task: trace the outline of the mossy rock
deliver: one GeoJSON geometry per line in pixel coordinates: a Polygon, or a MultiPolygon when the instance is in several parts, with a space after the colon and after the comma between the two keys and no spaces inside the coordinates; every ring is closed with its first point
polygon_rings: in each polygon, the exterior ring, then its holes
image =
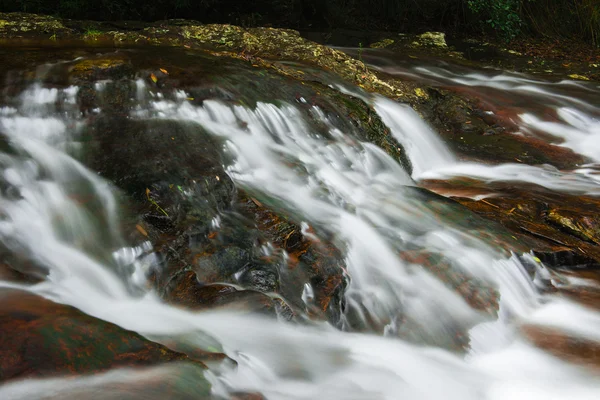
{"type": "Polygon", "coordinates": [[[47,36],[59,34],[69,34],[73,31],[66,27],[60,19],[49,16],[23,13],[0,13],[0,38],[6,38],[29,37],[41,35],[47,36]]]}
{"type": "Polygon", "coordinates": [[[412,43],[413,47],[432,47],[437,48],[446,49],[448,46],[445,39],[445,34],[442,32],[425,32],[425,33],[418,35],[412,43]]]}

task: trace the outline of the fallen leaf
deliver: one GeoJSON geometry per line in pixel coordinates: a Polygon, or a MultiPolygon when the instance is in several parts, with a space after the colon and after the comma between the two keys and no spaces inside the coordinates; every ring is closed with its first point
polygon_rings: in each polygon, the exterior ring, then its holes
{"type": "Polygon", "coordinates": [[[252,197],[251,198],[251,199],[257,206],[262,207],[263,207],[262,203],[260,202],[256,199],[252,197]]]}
{"type": "Polygon", "coordinates": [[[160,71],[165,74],[167,75],[169,74],[167,70],[162,68],[160,68],[160,71]]]}
{"type": "Polygon", "coordinates": [[[143,236],[148,237],[148,233],[147,232],[141,225],[137,224],[136,223],[136,228],[143,236]]]}
{"type": "Polygon", "coordinates": [[[155,74],[151,73],[150,76],[151,80],[155,83],[159,80],[158,79],[155,74]]]}

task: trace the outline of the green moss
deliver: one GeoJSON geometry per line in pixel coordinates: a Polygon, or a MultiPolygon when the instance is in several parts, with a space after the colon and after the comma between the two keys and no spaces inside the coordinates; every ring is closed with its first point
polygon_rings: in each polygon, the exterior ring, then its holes
{"type": "Polygon", "coordinates": [[[385,48],[390,46],[396,42],[392,39],[383,39],[383,40],[373,43],[368,47],[373,48],[385,48]]]}
{"type": "Polygon", "coordinates": [[[444,49],[448,47],[445,40],[445,34],[441,32],[426,32],[416,37],[415,41],[412,42],[412,45],[416,47],[429,47],[444,48],[444,49]]]}
{"type": "Polygon", "coordinates": [[[47,33],[65,32],[70,30],[58,19],[53,17],[40,15],[21,13],[0,13],[0,36],[9,38],[11,37],[34,34],[47,33]]]}

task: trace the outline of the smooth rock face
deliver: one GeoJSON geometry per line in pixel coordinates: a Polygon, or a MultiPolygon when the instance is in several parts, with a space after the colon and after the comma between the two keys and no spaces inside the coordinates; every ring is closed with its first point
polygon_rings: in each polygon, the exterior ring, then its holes
{"type": "MultiPolygon", "coordinates": [[[[11,399],[77,400],[82,399],[115,400],[160,400],[164,399],[195,400],[212,399],[210,392],[210,385],[204,378],[204,368],[192,363],[179,361],[150,367],[120,368],[93,375],[73,376],[58,378],[50,378],[28,379],[24,381],[9,382],[0,387],[0,397],[11,399]]],[[[243,396],[248,394],[239,394],[243,396]]]]}
{"type": "Polygon", "coordinates": [[[168,362],[189,360],[186,355],[174,352],[161,345],[148,341],[138,334],[86,315],[72,307],[58,304],[27,292],[9,289],[1,289],[0,295],[0,382],[31,377],[43,377],[82,374],[105,371],[112,368],[130,366],[147,366],[168,362]]]}
{"type": "MultiPolygon", "coordinates": [[[[65,71],[57,69],[44,78],[61,77],[63,84],[80,84],[78,99],[82,111],[89,119],[81,134],[82,149],[80,159],[103,177],[115,183],[124,195],[125,202],[132,208],[126,235],[135,241],[149,239],[161,262],[161,268],[153,272],[152,283],[168,302],[196,309],[218,306],[254,310],[289,319],[296,314],[295,309],[308,312],[313,318],[326,319],[336,324],[340,321],[343,295],[346,281],[343,275],[343,256],[332,244],[308,240],[302,234],[299,226],[235,188],[223,167],[227,162],[220,154],[221,143],[196,124],[164,120],[134,120],[128,117],[134,108],[136,93],[133,77],[141,75],[150,89],[184,89],[198,105],[205,99],[218,99],[225,103],[254,102],[272,91],[275,97],[295,98],[310,118],[311,105],[319,106],[343,130],[364,140],[371,139],[390,151],[399,160],[404,159],[401,151],[375,113],[364,102],[312,82],[309,86],[254,69],[236,60],[221,63],[221,70],[212,68],[216,58],[208,56],[183,57],[175,51],[161,53],[165,58],[158,61],[140,51],[133,53],[108,53],[78,60],[65,71]],[[304,284],[311,284],[315,297],[308,311],[302,298],[304,284]],[[277,249],[272,257],[260,256],[260,247],[269,243],[277,249]],[[247,80],[260,82],[260,93],[250,85],[239,85],[247,80]],[[111,79],[100,92],[95,89],[95,82],[111,79]],[[182,67],[190,58],[197,60],[187,73],[182,67]],[[212,225],[217,216],[221,221],[218,229],[212,225]],[[99,116],[93,113],[96,108],[102,110],[99,116]],[[284,261],[284,250],[289,258],[284,261]]],[[[315,120],[315,129],[327,135],[327,130],[315,120]]]]}
{"type": "Polygon", "coordinates": [[[520,328],[526,338],[540,348],[547,351],[556,356],[562,358],[567,359],[575,363],[600,371],[600,345],[597,341],[589,340],[567,334],[563,331],[553,329],[545,327],[540,327],[532,325],[527,325],[520,328]]]}

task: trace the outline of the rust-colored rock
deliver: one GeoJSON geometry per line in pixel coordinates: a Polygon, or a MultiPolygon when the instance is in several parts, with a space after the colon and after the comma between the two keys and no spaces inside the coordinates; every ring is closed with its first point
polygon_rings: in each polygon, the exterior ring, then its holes
{"type": "Polygon", "coordinates": [[[0,382],[18,378],[81,374],[104,371],[115,367],[136,366],[147,366],[165,362],[190,360],[186,355],[174,352],[159,344],[151,342],[134,332],[128,331],[113,324],[89,316],[72,307],[56,303],[30,293],[18,290],[2,289],[0,295],[0,382]]]}
{"type": "Polygon", "coordinates": [[[187,271],[174,278],[168,286],[164,297],[171,303],[193,309],[225,308],[233,310],[246,311],[255,313],[276,314],[282,313],[290,317],[294,314],[281,298],[271,297],[263,293],[256,291],[239,289],[232,285],[215,283],[205,285],[198,281],[196,274],[192,271],[187,271]]]}
{"type": "Polygon", "coordinates": [[[421,251],[407,251],[400,254],[402,259],[408,262],[420,265],[424,267],[446,285],[457,293],[473,308],[491,315],[495,315],[499,307],[499,293],[492,285],[463,272],[458,268],[451,265],[450,261],[438,254],[421,251]]]}
{"type": "Polygon", "coordinates": [[[288,258],[284,273],[281,274],[281,294],[293,302],[300,302],[301,292],[304,284],[310,284],[314,292],[314,308],[307,310],[314,317],[326,317],[332,322],[336,324],[341,314],[341,304],[343,295],[347,282],[345,277],[343,256],[339,250],[332,244],[309,230],[310,235],[304,235],[300,226],[281,216],[266,207],[255,199],[247,197],[241,199],[242,205],[246,212],[254,215],[258,229],[265,234],[265,238],[279,248],[287,252],[288,258]]]}
{"type": "Polygon", "coordinates": [[[551,328],[531,325],[527,325],[520,328],[525,337],[538,347],[549,352],[557,357],[598,370],[596,372],[600,371],[600,343],[592,340],[572,336],[567,333],[551,328]]]}
{"type": "Polygon", "coordinates": [[[449,196],[476,213],[483,217],[501,224],[517,239],[518,245],[510,248],[515,251],[532,250],[542,261],[551,266],[596,267],[600,265],[600,219],[596,216],[600,206],[600,200],[594,197],[554,192],[530,185],[521,184],[518,189],[506,183],[484,184],[466,180],[450,182],[430,182],[424,184],[432,190],[449,196]],[[478,200],[471,198],[478,194],[492,195],[490,197],[478,200]]]}

